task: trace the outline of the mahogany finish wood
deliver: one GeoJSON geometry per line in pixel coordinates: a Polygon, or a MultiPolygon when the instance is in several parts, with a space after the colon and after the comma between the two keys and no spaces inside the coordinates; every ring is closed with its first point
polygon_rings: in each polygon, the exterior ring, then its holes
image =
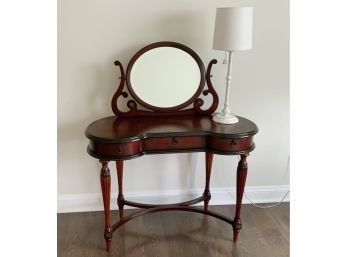
{"type": "Polygon", "coordinates": [[[208,208],[209,202],[211,198],[210,189],[210,181],[212,164],[213,158],[213,154],[210,152],[206,152],[205,154],[206,172],[205,189],[203,195],[205,199],[204,202],[204,210],[208,210],[208,208]]]}
{"type": "Polygon", "coordinates": [[[90,155],[100,160],[102,167],[100,177],[103,197],[105,220],[104,235],[107,251],[111,250],[111,241],[114,231],[127,222],[143,214],[165,211],[184,211],[200,213],[220,219],[232,225],[233,229],[233,241],[237,240],[241,225],[241,205],[247,172],[246,156],[254,149],[253,137],[258,131],[257,126],[250,120],[240,117],[238,123],[231,125],[226,125],[213,122],[211,114],[215,111],[218,105],[218,97],[210,81],[212,65],[218,63],[215,59],[210,62],[205,74],[204,66],[198,55],[188,47],[172,42],[160,42],[148,46],[138,52],[132,59],[127,68],[127,79],[122,65],[118,60],[114,64],[120,68],[121,76],[120,84],[112,100],[112,110],[119,117],[107,117],[93,122],[85,129],[85,134],[89,141],[87,150],[90,155]],[[201,197],[180,203],[161,205],[138,203],[125,200],[123,193],[123,168],[124,160],[136,158],[146,154],[183,153],[188,152],[205,152],[205,173],[206,179],[204,192],[201,197]],[[188,53],[196,60],[201,72],[201,82],[198,90],[186,103],[170,108],[157,108],[146,103],[137,97],[131,87],[129,75],[133,64],[143,53],[156,47],[168,46],[180,48],[188,53]],[[241,159],[238,164],[237,173],[237,195],[235,217],[232,219],[218,213],[207,210],[211,196],[209,187],[214,154],[233,155],[240,155],[241,159]],[[117,202],[119,209],[120,220],[111,226],[110,219],[110,202],[111,180],[108,164],[110,160],[115,160],[118,180],[118,193],[117,202]],[[129,110],[124,112],[117,108],[119,97],[128,98],[128,93],[123,89],[126,82],[129,90],[134,99],[128,99],[127,105],[129,110]],[[210,107],[203,111],[203,100],[199,97],[201,93],[205,95],[211,94],[213,100],[210,107]],[[123,210],[125,205],[145,209],[139,212],[124,217],[123,210]],[[197,208],[189,206],[204,201],[204,209],[197,208]],[[138,104],[146,107],[151,110],[138,110],[138,104]],[[194,108],[188,109],[182,109],[192,104],[194,108]],[[206,82],[208,89],[203,90],[206,82]]]}
{"type": "Polygon", "coordinates": [[[158,212],[167,211],[181,211],[194,212],[203,214],[211,216],[226,222],[234,226],[234,220],[230,218],[213,211],[205,210],[194,207],[182,206],[177,206],[167,205],[167,206],[152,208],[143,210],[132,214],[127,216],[121,220],[112,225],[111,231],[113,232],[126,223],[135,218],[145,214],[158,212]]]}
{"type": "Polygon", "coordinates": [[[101,160],[103,165],[102,172],[102,182],[105,216],[105,238],[107,246],[110,250],[112,234],[116,229],[130,220],[146,213],[173,210],[193,211],[206,214],[224,220],[233,226],[233,241],[237,240],[241,225],[241,206],[247,171],[246,155],[254,149],[253,137],[258,131],[257,126],[249,120],[239,116],[239,123],[232,125],[225,125],[212,122],[212,116],[202,115],[178,115],[180,116],[142,117],[127,118],[123,117],[109,117],[98,120],[90,124],[84,133],[90,140],[88,148],[89,154],[101,160]],[[205,152],[206,162],[206,169],[205,173],[206,179],[204,191],[201,197],[186,202],[162,205],[138,203],[125,200],[123,193],[123,160],[131,159],[146,154],[179,153],[177,152],[205,152]],[[236,210],[234,219],[226,219],[218,214],[209,212],[208,207],[211,196],[209,187],[214,154],[241,155],[237,170],[237,193],[236,210]],[[119,207],[120,220],[110,228],[110,178],[106,162],[111,160],[116,160],[118,184],[118,194],[117,203],[119,207]],[[123,217],[123,209],[125,205],[145,209],[138,214],[127,217],[123,217]],[[199,202],[204,202],[204,209],[188,207],[199,202]]]}
{"type": "Polygon", "coordinates": [[[238,238],[239,232],[241,230],[242,226],[240,215],[241,210],[241,206],[244,190],[247,174],[247,168],[248,170],[247,164],[246,157],[247,159],[247,154],[242,154],[237,169],[237,177],[236,198],[236,206],[234,222],[233,231],[233,241],[236,242],[238,238]]]}
{"type": "Polygon", "coordinates": [[[185,115],[196,114],[207,115],[212,113],[218,108],[218,96],[212,85],[211,78],[212,77],[211,72],[212,65],[217,63],[216,59],[211,60],[208,65],[207,72],[205,72],[204,64],[200,58],[193,50],[186,46],[175,42],[163,41],[165,42],[158,42],[145,47],[135,54],[128,65],[126,75],[124,69],[120,61],[115,61],[114,64],[120,68],[120,83],[118,88],[112,99],[111,105],[114,113],[119,117],[151,116],[185,115]],[[145,102],[137,96],[132,88],[130,80],[130,73],[134,63],[141,55],[152,49],[159,47],[167,47],[165,46],[178,48],[186,52],[194,58],[201,72],[201,79],[197,92],[187,101],[177,106],[166,108],[162,108],[151,105],[145,102]],[[133,99],[129,99],[127,102],[128,111],[121,111],[118,106],[118,101],[122,95],[123,99],[129,97],[128,91],[133,99]],[[198,97],[202,94],[206,96],[211,93],[212,98],[212,102],[210,107],[206,109],[202,109],[204,103],[203,99],[198,97]],[[138,108],[138,104],[148,109],[150,110],[142,110],[138,108]],[[192,104],[193,104],[193,108],[189,109],[183,109],[192,104]],[[127,85],[128,92],[124,91],[125,82],[127,85]],[[203,90],[205,85],[207,83],[207,89],[203,90]]]}
{"type": "Polygon", "coordinates": [[[102,162],[102,167],[100,177],[102,192],[104,208],[105,222],[104,237],[106,242],[107,250],[108,251],[112,250],[111,249],[111,240],[113,235],[111,231],[110,220],[110,199],[111,183],[110,172],[108,166],[108,161],[100,160],[101,164],[102,162]]]}
{"type": "Polygon", "coordinates": [[[187,201],[178,203],[168,204],[150,204],[138,203],[130,201],[125,200],[124,203],[124,205],[140,208],[145,209],[160,207],[167,206],[188,206],[193,205],[200,202],[205,201],[206,201],[206,198],[203,194],[203,196],[187,201]]]}
{"type": "MultiPolygon", "coordinates": [[[[255,123],[245,118],[238,116],[239,122],[232,125],[226,125],[215,123],[210,115],[185,115],[183,116],[144,117],[121,118],[113,116],[97,120],[91,123],[85,130],[85,134],[92,142],[104,144],[107,143],[121,144],[126,143],[135,143],[141,140],[168,137],[172,138],[174,137],[178,138],[186,136],[203,136],[209,144],[211,146],[223,151],[230,151],[234,149],[225,146],[234,147],[236,143],[241,144],[243,149],[251,145],[246,145],[242,139],[247,140],[257,133],[258,129],[255,123]],[[225,142],[223,149],[219,149],[219,145],[215,146],[210,142],[225,142]]],[[[115,152],[115,155],[120,155],[119,152],[115,152]]]]}
{"type": "MultiPolygon", "coordinates": [[[[186,107],[192,103],[198,98],[202,91],[205,85],[205,68],[203,63],[201,59],[193,50],[186,46],[179,43],[167,41],[162,41],[164,42],[159,42],[151,44],[138,51],[133,57],[130,61],[127,67],[126,76],[126,80],[129,92],[136,102],[149,109],[155,111],[164,111],[168,112],[175,111],[182,109],[186,107]],[[180,49],[184,51],[190,55],[196,62],[199,68],[200,72],[200,81],[199,86],[197,90],[193,96],[185,102],[177,106],[167,108],[161,107],[157,107],[145,102],[140,98],[136,94],[133,89],[131,82],[130,75],[134,64],[140,56],[149,51],[155,48],[159,48],[160,47],[171,47],[180,49]]],[[[164,64],[165,66],[165,59],[164,64]]]]}
{"type": "Polygon", "coordinates": [[[125,203],[124,197],[123,194],[123,160],[118,160],[116,161],[116,165],[118,184],[118,193],[117,202],[119,209],[119,214],[121,220],[123,217],[123,210],[125,203]]]}

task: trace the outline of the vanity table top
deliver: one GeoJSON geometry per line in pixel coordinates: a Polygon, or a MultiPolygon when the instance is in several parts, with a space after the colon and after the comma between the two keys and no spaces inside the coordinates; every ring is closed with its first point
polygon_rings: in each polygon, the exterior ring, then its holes
{"type": "Polygon", "coordinates": [[[256,125],[251,121],[245,118],[238,116],[239,122],[235,124],[229,125],[220,124],[213,121],[211,115],[180,115],[178,116],[148,117],[133,117],[129,118],[123,117],[121,118],[114,116],[103,118],[95,121],[88,126],[85,131],[85,135],[91,140],[96,142],[113,143],[121,143],[130,142],[149,137],[184,136],[210,136],[225,138],[240,138],[253,136],[257,133],[258,129],[256,125]]]}

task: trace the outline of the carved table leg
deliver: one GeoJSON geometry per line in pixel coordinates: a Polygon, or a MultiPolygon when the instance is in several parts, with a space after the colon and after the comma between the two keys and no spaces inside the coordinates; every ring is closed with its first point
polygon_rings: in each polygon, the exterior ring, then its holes
{"type": "Polygon", "coordinates": [[[117,202],[119,209],[119,214],[121,220],[123,217],[124,200],[123,191],[123,160],[117,160],[116,163],[117,174],[118,182],[118,193],[117,202]]]}
{"type": "Polygon", "coordinates": [[[111,183],[110,172],[108,166],[108,161],[100,160],[101,164],[102,162],[102,167],[100,176],[102,191],[104,208],[105,222],[104,238],[105,238],[107,248],[107,252],[111,250],[111,240],[113,235],[111,231],[110,224],[110,193],[111,183]]]}
{"type": "Polygon", "coordinates": [[[206,178],[205,189],[203,194],[204,198],[204,210],[208,210],[208,205],[211,198],[210,189],[209,190],[210,184],[211,171],[213,158],[213,153],[207,152],[205,154],[206,161],[205,159],[206,165],[206,178]]]}
{"type": "Polygon", "coordinates": [[[236,194],[237,192],[236,207],[234,220],[233,233],[233,241],[236,242],[238,238],[239,231],[241,230],[242,226],[241,220],[240,218],[241,206],[244,190],[247,174],[247,163],[246,159],[248,155],[249,154],[242,154],[240,160],[238,164],[237,173],[237,184],[236,189],[237,187],[236,194]]]}

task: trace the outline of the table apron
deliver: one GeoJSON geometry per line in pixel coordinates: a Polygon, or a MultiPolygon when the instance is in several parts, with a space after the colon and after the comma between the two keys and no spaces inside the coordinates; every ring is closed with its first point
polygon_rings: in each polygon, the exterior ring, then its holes
{"type": "Polygon", "coordinates": [[[253,136],[249,136],[240,138],[226,138],[207,136],[168,136],[170,137],[147,138],[125,143],[101,142],[90,140],[88,148],[89,154],[96,158],[108,160],[123,159],[130,159],[138,157],[144,154],[172,153],[179,152],[204,152],[208,151],[220,154],[226,154],[226,155],[243,153],[251,151],[254,147],[253,140],[253,136]]]}

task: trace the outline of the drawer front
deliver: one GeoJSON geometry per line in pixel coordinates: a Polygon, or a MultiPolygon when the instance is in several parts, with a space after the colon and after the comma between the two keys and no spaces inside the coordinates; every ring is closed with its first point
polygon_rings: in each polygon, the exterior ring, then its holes
{"type": "Polygon", "coordinates": [[[251,148],[253,144],[253,139],[252,137],[238,138],[233,139],[223,138],[216,138],[210,137],[207,142],[209,150],[213,150],[223,152],[236,152],[245,151],[251,148]]]}
{"type": "Polygon", "coordinates": [[[150,151],[170,150],[191,149],[195,149],[204,148],[205,146],[205,137],[203,136],[183,137],[185,136],[178,137],[173,137],[153,138],[149,138],[145,140],[144,146],[145,150],[150,151]]]}
{"type": "Polygon", "coordinates": [[[142,147],[142,142],[140,141],[125,143],[103,143],[95,142],[91,141],[89,145],[90,150],[97,155],[101,156],[110,157],[125,157],[137,155],[141,153],[142,153],[143,148],[142,147]]]}

